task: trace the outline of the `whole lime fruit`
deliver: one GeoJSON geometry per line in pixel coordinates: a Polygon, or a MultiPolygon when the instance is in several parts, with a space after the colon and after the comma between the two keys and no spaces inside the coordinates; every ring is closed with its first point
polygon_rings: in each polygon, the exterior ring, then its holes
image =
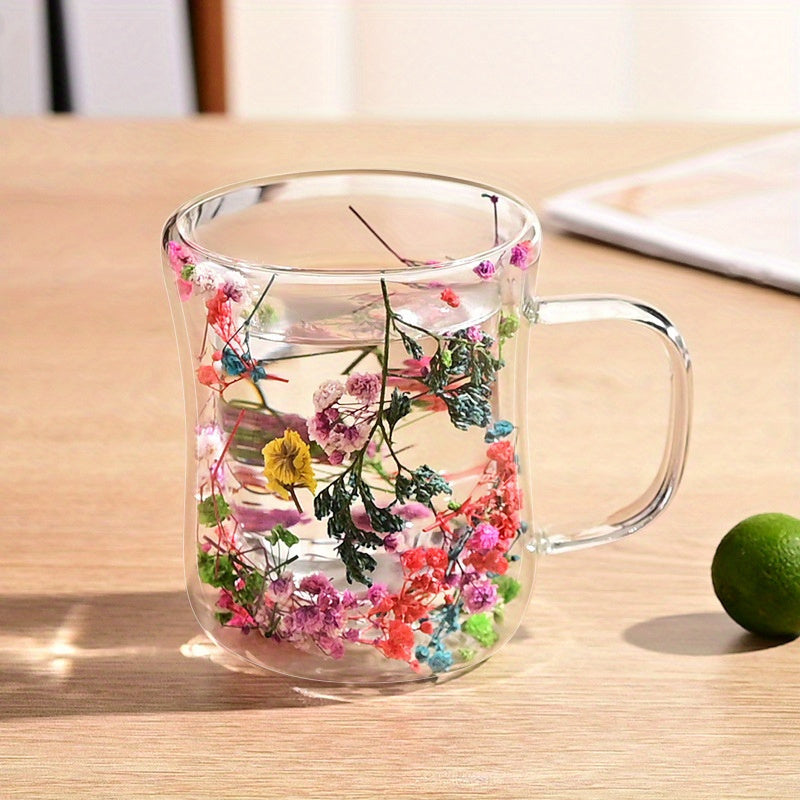
{"type": "Polygon", "coordinates": [[[733,620],[748,630],[767,637],[786,638],[800,636],[800,519],[780,513],[765,513],[749,517],[736,525],[724,536],[717,548],[712,562],[711,573],[714,590],[723,607],[733,620]]]}

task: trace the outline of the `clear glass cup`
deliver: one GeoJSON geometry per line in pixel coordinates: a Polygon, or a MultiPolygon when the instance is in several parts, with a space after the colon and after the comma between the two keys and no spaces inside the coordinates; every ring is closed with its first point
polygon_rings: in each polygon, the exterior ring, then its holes
{"type": "Polygon", "coordinates": [[[287,175],[217,189],[184,205],[165,223],[162,257],[184,377],[188,437],[185,542],[187,589],[197,620],[212,640],[256,665],[300,678],[370,684],[437,678],[465,671],[490,656],[513,635],[530,598],[537,556],[612,541],[643,527],[670,502],[682,473],[689,429],[690,377],[688,354],[677,330],[663,314],[636,300],[602,296],[538,299],[534,287],[542,233],[535,215],[519,198],[487,186],[434,175],[380,171],[343,171],[287,175]],[[643,325],[661,338],[670,356],[672,400],[668,437],[660,470],[646,494],[592,529],[542,532],[532,522],[525,392],[531,332],[535,325],[618,318],[643,325]]]}

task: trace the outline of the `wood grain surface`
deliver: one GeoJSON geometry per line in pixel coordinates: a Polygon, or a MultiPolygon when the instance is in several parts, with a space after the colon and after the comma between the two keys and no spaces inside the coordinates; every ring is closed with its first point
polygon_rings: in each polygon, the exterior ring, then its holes
{"type": "MultiPolygon", "coordinates": [[[[250,672],[203,643],[182,590],[183,411],[176,350],[158,261],[161,223],[178,203],[213,186],[261,174],[341,166],[406,167],[461,175],[508,187],[536,204],[558,189],[765,133],[748,126],[602,125],[243,124],[212,118],[184,122],[4,121],[0,124],[0,262],[3,345],[0,615],[0,798],[73,798],[795,798],[800,790],[800,641],[777,646],[745,633],[725,616],[712,593],[708,569],[716,544],[729,527],[751,513],[774,510],[800,515],[800,298],[547,232],[540,276],[540,293],[610,292],[642,297],[671,315],[686,337],[695,365],[695,418],[689,461],[682,488],[666,513],[644,532],[611,546],[541,560],[534,599],[519,634],[496,658],[460,679],[437,686],[361,692],[250,672]]],[[[542,328],[537,337],[529,409],[536,432],[535,513],[540,524],[600,518],[647,486],[664,434],[667,364],[655,342],[622,325],[542,328]]]]}

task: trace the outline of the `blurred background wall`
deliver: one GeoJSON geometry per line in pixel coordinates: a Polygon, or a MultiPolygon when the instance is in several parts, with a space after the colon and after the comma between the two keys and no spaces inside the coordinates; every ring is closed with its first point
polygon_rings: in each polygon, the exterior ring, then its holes
{"type": "Polygon", "coordinates": [[[800,119],[800,0],[786,2],[613,0],[543,2],[539,0],[161,0],[0,0],[0,114],[36,114],[56,110],[91,115],[179,116],[200,111],[226,112],[241,117],[309,119],[364,118],[569,120],[641,120],[652,119],[786,121],[800,119]]]}

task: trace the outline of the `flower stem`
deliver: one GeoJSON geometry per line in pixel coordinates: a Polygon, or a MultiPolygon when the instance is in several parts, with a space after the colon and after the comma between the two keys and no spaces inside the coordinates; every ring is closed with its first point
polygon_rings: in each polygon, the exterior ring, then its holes
{"type": "Polygon", "coordinates": [[[497,209],[498,200],[499,200],[498,196],[493,194],[483,193],[481,196],[490,200],[493,205],[494,229],[494,247],[499,243],[498,212],[497,209]]]}
{"type": "Polygon", "coordinates": [[[341,374],[345,375],[349,375],[350,373],[362,360],[376,350],[375,346],[371,346],[362,350],[361,353],[342,370],[341,374]]]}
{"type": "Polygon", "coordinates": [[[293,484],[285,487],[294,503],[298,513],[302,514],[303,510],[298,499],[293,484]]]}
{"type": "Polygon", "coordinates": [[[402,263],[407,266],[412,266],[414,265],[412,261],[403,257],[387,243],[363,217],[355,210],[353,206],[348,206],[349,209],[373,235],[384,247],[402,263]]]}

